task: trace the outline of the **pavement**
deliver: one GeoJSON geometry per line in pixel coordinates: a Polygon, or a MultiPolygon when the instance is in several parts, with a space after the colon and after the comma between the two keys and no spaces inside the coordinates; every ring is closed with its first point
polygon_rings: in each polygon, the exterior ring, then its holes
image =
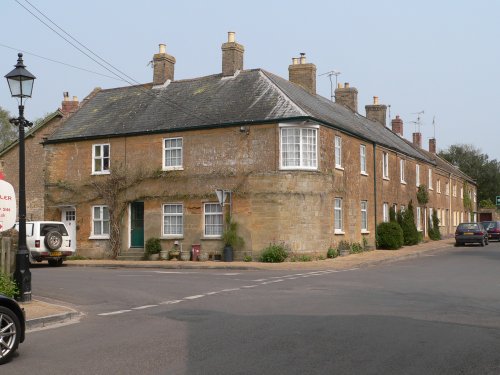
{"type": "MultiPolygon", "coordinates": [[[[337,270],[368,267],[427,255],[452,249],[454,245],[454,239],[449,238],[438,241],[428,241],[417,245],[404,247],[398,250],[376,250],[330,259],[302,262],[264,263],[254,261],[250,262],[244,262],[236,261],[232,262],[212,261],[201,262],[195,261],[141,261],[97,260],[69,260],[64,263],[67,267],[95,267],[118,268],[153,268],[176,269],[223,269],[246,270],[298,270],[333,269],[337,270]]],[[[82,314],[72,308],[61,303],[34,297],[31,302],[21,304],[25,311],[28,330],[41,328],[56,324],[70,323],[79,319],[82,314]]]]}

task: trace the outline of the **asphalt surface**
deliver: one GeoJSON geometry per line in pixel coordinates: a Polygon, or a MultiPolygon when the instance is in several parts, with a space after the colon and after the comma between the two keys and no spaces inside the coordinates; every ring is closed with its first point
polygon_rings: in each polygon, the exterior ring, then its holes
{"type": "Polygon", "coordinates": [[[377,266],[340,269],[279,270],[163,269],[87,267],[38,268],[33,270],[36,283],[34,293],[64,301],[85,314],[80,323],[29,333],[15,360],[2,367],[2,374],[27,373],[36,369],[37,374],[254,374],[500,374],[500,304],[498,300],[500,261],[500,243],[493,243],[486,247],[447,248],[392,263],[384,263],[377,266]]]}

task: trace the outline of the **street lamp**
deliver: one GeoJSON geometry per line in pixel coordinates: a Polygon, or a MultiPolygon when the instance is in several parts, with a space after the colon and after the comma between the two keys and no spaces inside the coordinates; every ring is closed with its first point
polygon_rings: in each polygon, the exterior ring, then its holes
{"type": "Polygon", "coordinates": [[[19,231],[18,250],[16,256],[16,266],[14,274],[14,278],[18,288],[18,293],[17,299],[22,302],[26,302],[31,301],[31,273],[29,267],[29,252],[26,242],[26,204],[25,181],[25,147],[24,143],[25,133],[24,128],[34,125],[24,118],[24,111],[23,98],[30,98],[32,94],[33,84],[36,77],[26,70],[23,61],[21,52],[19,53],[17,63],[14,70],[5,75],[11,92],[11,96],[20,99],[19,104],[19,117],[10,119],[10,123],[18,126],[19,132],[19,231]]]}

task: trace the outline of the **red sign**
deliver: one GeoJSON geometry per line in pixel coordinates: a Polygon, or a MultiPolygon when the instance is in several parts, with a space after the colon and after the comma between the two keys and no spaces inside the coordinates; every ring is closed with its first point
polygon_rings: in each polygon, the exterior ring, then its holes
{"type": "Polygon", "coordinates": [[[0,231],[4,231],[10,229],[15,225],[16,221],[17,212],[15,191],[12,185],[4,180],[0,180],[0,231]]]}

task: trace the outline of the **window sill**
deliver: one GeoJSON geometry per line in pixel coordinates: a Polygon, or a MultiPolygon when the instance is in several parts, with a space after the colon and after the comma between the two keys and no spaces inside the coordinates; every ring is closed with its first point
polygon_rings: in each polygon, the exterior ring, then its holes
{"type": "Polygon", "coordinates": [[[369,176],[369,174],[365,172],[364,172],[359,173],[363,176],[369,176]]]}
{"type": "Polygon", "coordinates": [[[185,169],[181,166],[179,167],[164,167],[163,166],[162,171],[181,171],[185,169]]]}
{"type": "Polygon", "coordinates": [[[318,168],[316,167],[286,167],[280,166],[280,170],[283,171],[318,171],[318,168]]]}
{"type": "Polygon", "coordinates": [[[89,238],[89,240],[107,240],[111,237],[108,235],[91,235],[89,238]]]}
{"type": "Polygon", "coordinates": [[[390,178],[385,176],[384,175],[383,180],[390,181],[390,178]]]}
{"type": "Polygon", "coordinates": [[[407,185],[407,182],[403,180],[399,182],[402,183],[400,184],[407,185]]]}
{"type": "Polygon", "coordinates": [[[345,235],[345,232],[340,230],[335,230],[334,235],[345,235]]]}
{"type": "Polygon", "coordinates": [[[182,240],[184,239],[183,235],[164,235],[159,238],[162,240],[173,240],[171,239],[178,240],[182,240]]]}
{"type": "Polygon", "coordinates": [[[92,172],[91,175],[109,175],[110,173],[110,171],[105,171],[101,172],[92,172]]]}
{"type": "Polygon", "coordinates": [[[345,170],[344,167],[337,165],[336,164],[335,169],[338,170],[344,171],[345,170]]]}
{"type": "Polygon", "coordinates": [[[361,230],[361,234],[370,234],[370,231],[366,230],[361,230]]]}
{"type": "Polygon", "coordinates": [[[201,240],[219,240],[219,241],[223,238],[220,236],[216,237],[203,237],[199,239],[201,240]]]}

